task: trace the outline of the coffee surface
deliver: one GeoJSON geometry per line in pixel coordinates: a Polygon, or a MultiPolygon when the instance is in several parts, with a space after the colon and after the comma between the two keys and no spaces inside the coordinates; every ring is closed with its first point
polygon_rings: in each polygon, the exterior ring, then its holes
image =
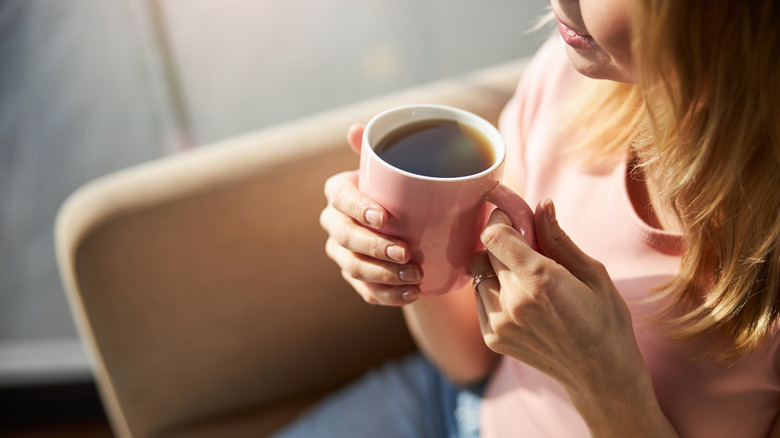
{"type": "Polygon", "coordinates": [[[488,140],[474,128],[451,120],[437,120],[420,121],[399,128],[391,132],[379,141],[374,149],[378,156],[393,166],[414,174],[432,177],[447,178],[466,176],[479,173],[491,167],[495,161],[494,152],[488,140]]]}

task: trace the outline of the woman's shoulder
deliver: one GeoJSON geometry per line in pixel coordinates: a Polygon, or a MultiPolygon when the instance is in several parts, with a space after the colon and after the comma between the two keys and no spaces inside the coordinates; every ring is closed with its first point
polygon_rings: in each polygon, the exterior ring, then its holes
{"type": "Polygon", "coordinates": [[[553,37],[542,44],[525,68],[514,95],[505,108],[500,121],[500,127],[505,136],[511,141],[517,141],[521,145],[526,144],[527,136],[534,126],[539,126],[539,122],[547,119],[544,114],[549,113],[551,109],[555,112],[566,99],[570,97],[576,86],[584,77],[573,68],[567,56],[565,46],[560,37],[553,37]]]}
{"type": "Polygon", "coordinates": [[[566,47],[560,37],[553,37],[542,44],[539,49],[529,62],[518,87],[518,91],[534,94],[541,100],[569,91],[585,77],[574,69],[566,52],[566,47]]]}
{"type": "Polygon", "coordinates": [[[561,104],[573,90],[573,86],[583,77],[570,65],[564,44],[558,36],[543,43],[528,63],[514,94],[503,110],[498,126],[507,145],[507,163],[505,171],[505,179],[513,181],[514,187],[520,191],[524,191],[527,172],[526,163],[530,147],[546,147],[547,142],[531,142],[531,138],[544,134],[552,135],[561,104]]]}
{"type": "Polygon", "coordinates": [[[549,39],[543,43],[528,63],[519,82],[515,94],[508,104],[502,123],[507,124],[518,124],[521,131],[527,132],[540,112],[546,107],[560,104],[583,77],[572,66],[567,56],[564,43],[559,37],[549,39]]]}

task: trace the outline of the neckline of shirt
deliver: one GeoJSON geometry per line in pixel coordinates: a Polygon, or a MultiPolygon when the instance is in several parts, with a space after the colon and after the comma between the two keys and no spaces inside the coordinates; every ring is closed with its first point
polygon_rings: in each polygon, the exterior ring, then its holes
{"type": "Polygon", "coordinates": [[[682,233],[657,228],[645,222],[635,210],[631,201],[627,184],[628,172],[628,160],[626,155],[621,160],[614,174],[619,180],[621,209],[626,216],[633,231],[641,241],[661,251],[678,255],[682,253],[684,241],[682,233]]]}

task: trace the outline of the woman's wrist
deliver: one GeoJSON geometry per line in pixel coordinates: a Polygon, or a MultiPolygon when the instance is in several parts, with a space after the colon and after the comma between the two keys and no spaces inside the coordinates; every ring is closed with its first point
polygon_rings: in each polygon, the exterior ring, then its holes
{"type": "Polygon", "coordinates": [[[621,437],[679,437],[662,411],[656,397],[649,373],[642,361],[612,375],[608,382],[604,381],[597,385],[584,385],[569,389],[570,398],[588,426],[594,438],[621,437]]]}

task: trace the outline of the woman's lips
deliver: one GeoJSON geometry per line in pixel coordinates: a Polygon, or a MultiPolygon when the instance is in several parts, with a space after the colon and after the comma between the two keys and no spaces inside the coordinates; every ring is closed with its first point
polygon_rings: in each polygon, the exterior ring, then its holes
{"type": "Polygon", "coordinates": [[[558,19],[558,25],[559,31],[564,41],[570,46],[576,49],[587,49],[596,46],[595,40],[589,35],[580,34],[575,31],[558,19]]]}

